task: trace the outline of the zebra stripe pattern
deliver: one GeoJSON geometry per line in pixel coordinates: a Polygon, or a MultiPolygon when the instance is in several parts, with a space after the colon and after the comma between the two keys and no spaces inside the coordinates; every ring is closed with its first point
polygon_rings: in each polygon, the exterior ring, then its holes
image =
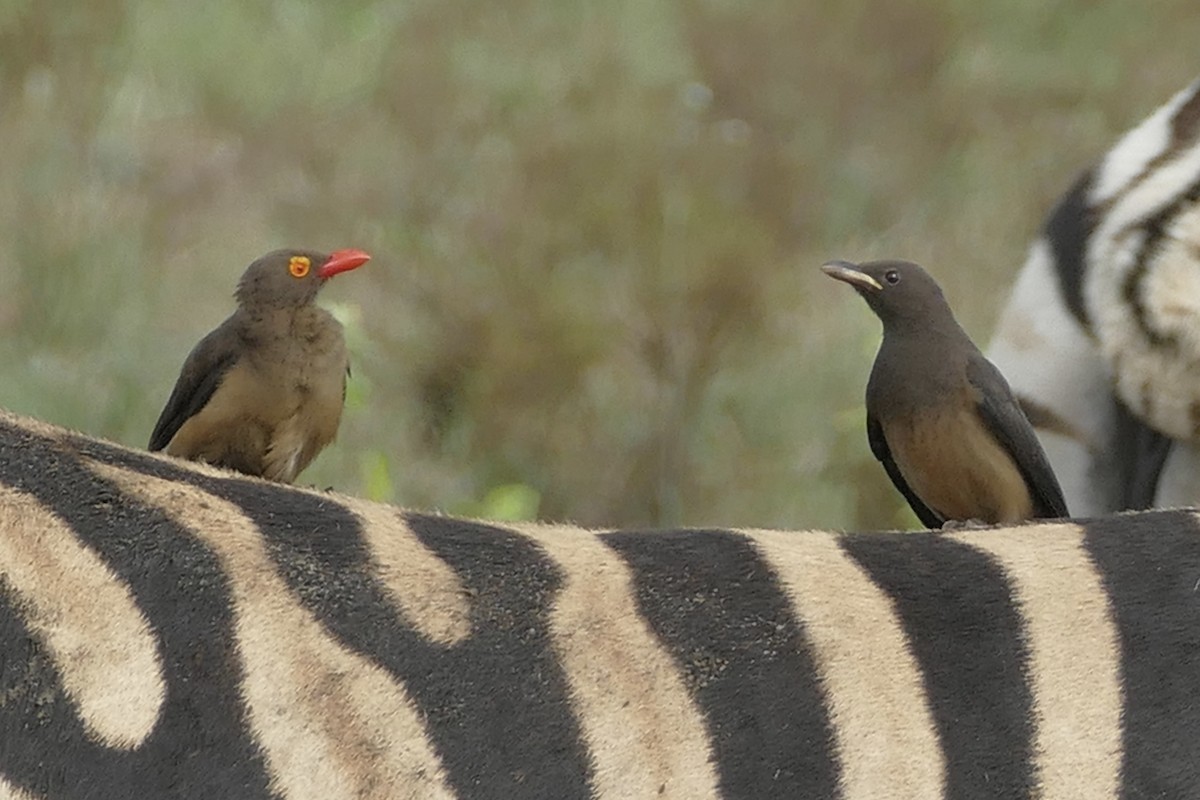
{"type": "Polygon", "coordinates": [[[1000,319],[988,355],[1006,375],[1032,420],[1075,514],[1100,514],[1116,509],[1190,505],[1200,502],[1200,289],[1200,79],[1176,95],[1122,137],[1058,202],[1033,246],[1000,319]]]}
{"type": "Polygon", "coordinates": [[[1191,511],[1168,511],[952,534],[742,530],[590,531],[567,526],[501,525],[419,513],[264,482],[131,450],[10,415],[0,415],[0,798],[851,798],[1121,798],[1197,796],[1200,784],[1200,521],[1191,511]]]}

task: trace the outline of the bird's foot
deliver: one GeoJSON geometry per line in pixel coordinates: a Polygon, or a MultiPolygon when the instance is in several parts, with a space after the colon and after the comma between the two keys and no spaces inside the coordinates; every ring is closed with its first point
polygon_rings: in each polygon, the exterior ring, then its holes
{"type": "Polygon", "coordinates": [[[981,520],[972,518],[965,520],[946,520],[941,527],[943,531],[966,530],[976,530],[991,527],[989,524],[981,520]]]}

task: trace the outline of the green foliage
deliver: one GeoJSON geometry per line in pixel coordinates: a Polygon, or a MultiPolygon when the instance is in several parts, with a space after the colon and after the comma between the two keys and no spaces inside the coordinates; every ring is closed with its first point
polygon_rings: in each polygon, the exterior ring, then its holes
{"type": "Polygon", "coordinates": [[[394,485],[391,475],[389,456],[381,451],[372,449],[361,450],[359,455],[360,469],[359,473],[362,490],[362,495],[371,500],[382,502],[390,502],[394,495],[394,485]]]}
{"type": "Polygon", "coordinates": [[[587,4],[573,0],[278,2],[104,0],[86,3],[0,2],[0,234],[0,405],[142,446],[188,349],[229,312],[234,283],[248,261],[276,246],[366,247],[376,259],[324,291],[346,328],[355,363],[341,435],[300,480],[413,506],[489,517],[566,519],[598,525],[639,524],[890,527],[912,520],[867,450],[860,402],[879,327],[855,296],[820,276],[815,267],[829,258],[912,257],[940,277],[966,328],[982,342],[1042,216],[1073,176],[1121,132],[1193,77],[1199,19],[1191,2],[1164,0],[1150,10],[1113,1],[983,4],[954,0],[847,0],[837,3],[719,0],[587,4]]]}
{"type": "Polygon", "coordinates": [[[527,521],[536,519],[540,500],[540,495],[536,490],[523,484],[505,484],[491,487],[477,506],[458,509],[454,511],[487,519],[505,521],[527,521]]]}

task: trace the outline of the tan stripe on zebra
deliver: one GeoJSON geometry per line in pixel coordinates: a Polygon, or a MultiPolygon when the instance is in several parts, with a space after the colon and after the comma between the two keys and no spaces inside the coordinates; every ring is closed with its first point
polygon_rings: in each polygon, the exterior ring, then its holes
{"type": "Polygon", "coordinates": [[[92,468],[130,494],[165,511],[215,552],[227,575],[232,596],[237,644],[244,674],[242,690],[254,736],[264,750],[274,789],[287,797],[325,800],[330,797],[391,798],[400,786],[408,797],[451,798],[445,774],[405,688],[375,663],[341,646],[296,598],[278,574],[256,525],[233,504],[190,486],[91,462],[92,468]]]}
{"type": "Polygon", "coordinates": [[[0,800],[39,800],[39,796],[14,786],[8,782],[0,774],[0,800]]]}
{"type": "Polygon", "coordinates": [[[595,770],[595,797],[616,799],[644,797],[694,799],[718,797],[717,779],[711,759],[710,738],[702,714],[689,695],[673,659],[644,621],[636,604],[631,573],[624,561],[590,532],[577,528],[527,525],[518,529],[541,546],[564,571],[564,582],[552,608],[551,629],[554,646],[561,659],[595,770]]]}
{"type": "Polygon", "coordinates": [[[926,800],[943,797],[946,766],[918,664],[891,599],[872,581],[868,574],[841,549],[836,534],[817,532],[742,531],[756,542],[765,559],[778,574],[810,641],[829,708],[841,772],[841,784],[845,798],[888,798],[892,800],[926,800]]]}
{"type": "Polygon", "coordinates": [[[471,634],[470,612],[466,589],[454,570],[421,543],[404,521],[399,509],[348,497],[340,497],[339,501],[356,514],[362,520],[364,537],[371,552],[376,575],[408,625],[439,645],[453,646],[471,634]]]}
{"type": "Polygon", "coordinates": [[[134,601],[128,586],[93,552],[82,544],[65,522],[31,495],[0,485],[0,574],[18,597],[33,635],[42,641],[53,658],[66,693],[76,706],[87,733],[107,747],[133,748],[143,742],[155,725],[165,694],[163,670],[148,622],[134,601]]]}
{"type": "Polygon", "coordinates": [[[1036,779],[1043,797],[1063,800],[1113,798],[1118,794],[1121,753],[1121,727],[1120,646],[1106,591],[1083,543],[1084,531],[1077,525],[1067,524],[988,531],[965,531],[952,534],[952,538],[995,557],[1013,583],[1028,642],[1034,706],[1036,779]]]}

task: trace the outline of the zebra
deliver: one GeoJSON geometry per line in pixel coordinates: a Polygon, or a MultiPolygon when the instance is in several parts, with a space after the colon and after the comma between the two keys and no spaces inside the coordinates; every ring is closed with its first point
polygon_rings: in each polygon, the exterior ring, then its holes
{"type": "Polygon", "coordinates": [[[1095,166],[1083,173],[1055,207],[1032,246],[1000,319],[987,355],[1008,378],[1037,431],[1073,512],[1084,517],[1122,509],[1192,505],[1200,501],[1200,80],[1196,80],[1122,137],[1095,166]]]}
{"type": "Polygon", "coordinates": [[[1200,788],[1200,520],[1192,510],[1167,510],[957,532],[869,533],[746,529],[590,530],[565,524],[487,522],[407,510],[338,494],[285,486],[126,447],[0,411],[0,798],[745,798],[1084,798],[1199,797],[1200,788]]]}

